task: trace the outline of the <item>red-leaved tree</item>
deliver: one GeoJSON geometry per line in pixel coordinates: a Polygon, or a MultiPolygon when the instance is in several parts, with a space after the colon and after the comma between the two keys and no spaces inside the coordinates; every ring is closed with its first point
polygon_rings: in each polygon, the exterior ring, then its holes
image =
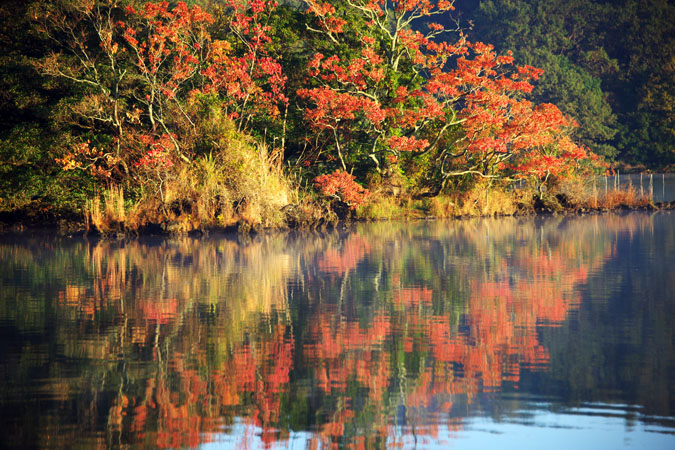
{"type": "Polygon", "coordinates": [[[265,19],[277,5],[271,0],[252,1],[230,0],[225,2],[228,26],[221,32],[223,39],[214,39],[211,34],[215,18],[197,5],[188,6],[184,1],[171,6],[168,2],[146,3],[141,7],[123,0],[99,1],[78,0],[74,2],[56,2],[41,13],[35,13],[43,31],[57,42],[62,50],[46,59],[40,66],[44,73],[72,81],[84,88],[82,100],[71,112],[77,119],[78,126],[101,141],[113,139],[116,144],[114,153],[93,141],[83,144],[75,140],[71,151],[60,159],[65,169],[85,169],[112,182],[135,180],[143,183],[159,181],[177,163],[190,164],[201,150],[197,144],[205,139],[201,124],[210,117],[199,104],[207,103],[219,109],[218,114],[236,120],[240,131],[250,125],[252,118],[266,117],[279,120],[280,108],[286,105],[285,80],[279,63],[269,54],[270,40],[265,19]]]}
{"type": "Polygon", "coordinates": [[[498,56],[490,45],[467,42],[461,31],[453,42],[446,27],[431,20],[435,16],[449,13],[454,7],[450,1],[404,0],[382,1],[369,0],[331,1],[305,0],[308,14],[313,18],[308,28],[323,37],[323,51],[313,54],[306,69],[308,86],[299,90],[298,95],[305,100],[305,118],[312,131],[330,142],[328,156],[323,156],[324,161],[336,160],[342,170],[371,167],[380,172],[403,159],[410,161],[424,160],[428,179],[434,179],[443,187],[449,178],[462,175],[492,179],[535,174],[531,169],[534,162],[556,157],[560,166],[570,166],[587,157],[585,152],[565,136],[574,122],[565,118],[554,105],[535,106],[524,98],[542,71],[528,66],[516,67],[511,54],[498,56]]]}

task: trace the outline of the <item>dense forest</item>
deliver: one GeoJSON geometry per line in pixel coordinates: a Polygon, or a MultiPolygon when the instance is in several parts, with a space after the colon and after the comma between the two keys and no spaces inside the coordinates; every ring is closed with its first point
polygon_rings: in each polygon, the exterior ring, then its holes
{"type": "Polygon", "coordinates": [[[474,24],[469,33],[470,38],[493,43],[498,50],[513,50],[516,61],[542,68],[544,73],[532,92],[536,100],[556,104],[564,113],[575,117],[581,125],[576,133],[579,139],[597,153],[618,161],[660,169],[675,163],[675,4],[667,0],[571,0],[567,1],[545,0],[459,0],[456,4],[466,20],[474,24]]]}
{"type": "Polygon", "coordinates": [[[600,174],[616,161],[657,169],[673,165],[674,7],[665,1],[571,2],[460,1],[214,0],[148,3],[134,0],[61,0],[47,2],[8,0],[0,8],[0,206],[0,221],[68,222],[83,220],[98,230],[135,230],[154,223],[178,232],[214,226],[274,226],[311,224],[343,217],[378,218],[406,215],[510,214],[532,203],[560,204],[579,198],[590,175],[600,174]]]}

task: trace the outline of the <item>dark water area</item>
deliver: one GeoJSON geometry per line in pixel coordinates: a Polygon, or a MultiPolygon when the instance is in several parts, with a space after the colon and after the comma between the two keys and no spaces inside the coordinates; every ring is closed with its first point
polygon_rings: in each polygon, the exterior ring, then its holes
{"type": "Polygon", "coordinates": [[[572,217],[484,219],[471,221],[360,224],[346,230],[311,234],[270,234],[240,241],[223,237],[166,240],[94,241],[49,237],[2,237],[0,245],[0,448],[325,448],[675,449],[675,214],[660,212],[572,217]]]}

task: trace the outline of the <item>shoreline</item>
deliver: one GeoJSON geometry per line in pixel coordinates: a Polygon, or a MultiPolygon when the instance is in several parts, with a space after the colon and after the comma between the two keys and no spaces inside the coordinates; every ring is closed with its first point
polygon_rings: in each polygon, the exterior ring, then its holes
{"type": "Polygon", "coordinates": [[[675,210],[675,201],[651,203],[645,206],[630,206],[622,205],[612,208],[569,207],[558,210],[544,208],[518,211],[512,214],[458,215],[453,216],[413,215],[403,215],[386,218],[360,218],[352,217],[335,221],[321,221],[311,226],[303,225],[276,227],[264,227],[252,225],[242,220],[233,225],[225,226],[211,226],[186,232],[173,230],[171,223],[148,224],[136,230],[127,230],[121,229],[103,233],[96,230],[86,229],[85,221],[65,218],[56,219],[52,217],[41,223],[31,220],[5,221],[6,217],[16,213],[0,213],[0,237],[48,234],[65,238],[88,237],[105,240],[137,239],[147,237],[167,238],[184,237],[200,238],[212,235],[235,236],[254,236],[272,232],[297,232],[329,230],[346,227],[358,223],[383,222],[405,222],[447,220],[448,221],[503,217],[525,218],[531,217],[578,216],[618,213],[622,214],[634,212],[659,212],[675,210]]]}

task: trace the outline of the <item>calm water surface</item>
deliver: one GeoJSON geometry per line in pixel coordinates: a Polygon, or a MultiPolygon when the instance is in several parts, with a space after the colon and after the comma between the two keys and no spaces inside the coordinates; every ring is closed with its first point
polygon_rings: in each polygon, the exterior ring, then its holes
{"type": "Polygon", "coordinates": [[[268,235],[243,241],[221,238],[103,242],[48,237],[4,237],[0,243],[0,448],[330,448],[669,449],[675,448],[675,213],[625,215],[360,225],[345,231],[298,235],[268,235]]]}

